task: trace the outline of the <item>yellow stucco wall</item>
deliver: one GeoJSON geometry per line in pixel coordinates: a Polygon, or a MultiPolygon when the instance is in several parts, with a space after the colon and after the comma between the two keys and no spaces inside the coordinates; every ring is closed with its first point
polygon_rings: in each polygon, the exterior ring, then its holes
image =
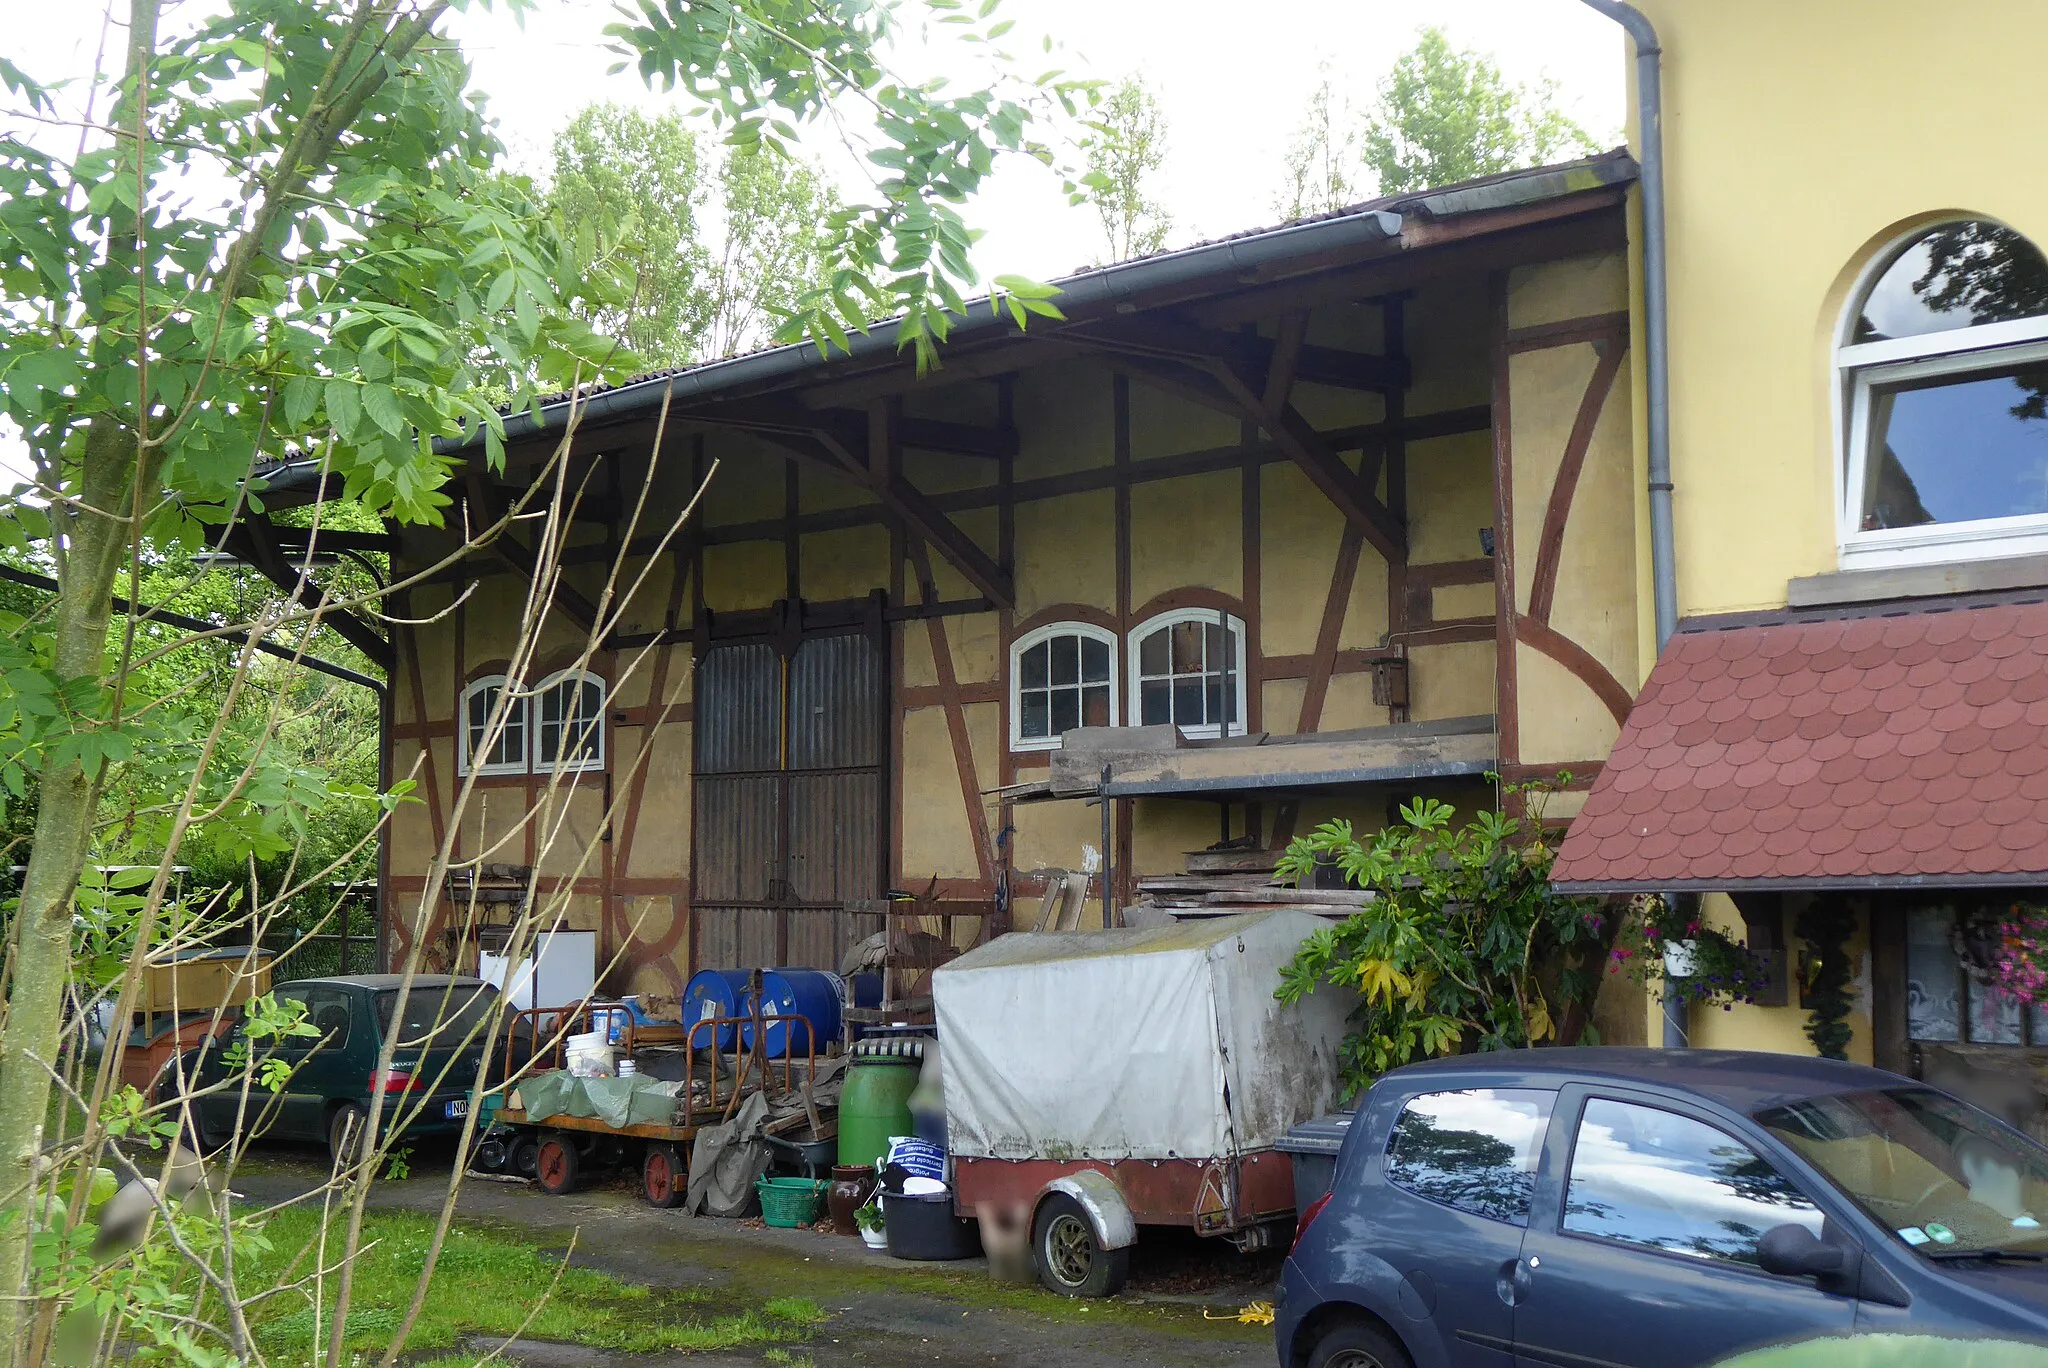
{"type": "MultiPolygon", "coordinates": [[[[1673,498],[1681,614],[1782,608],[1791,578],[1837,570],[1838,454],[1832,350],[1850,294],[1863,269],[1921,220],[1955,213],[1989,217],[2048,242],[2048,184],[2028,170],[2034,96],[2048,52],[2048,29],[2032,0],[1974,0],[1933,12],[1912,0],[1859,0],[1855,5],[1752,0],[1635,0],[1657,26],[1663,49],[1670,266],[1673,498]]],[[[1700,1042],[1808,1052],[1800,1010],[1739,1008],[1694,1022],[1700,1042]]],[[[1650,664],[1648,560],[1640,556],[1641,661],[1650,664]]],[[[1740,927],[1731,903],[1709,897],[1706,914],[1718,925],[1740,927]]],[[[1852,1058],[1869,1059],[1870,1021],[1858,1010],[1852,1058]]],[[[1868,1004],[1868,959],[1859,941],[1859,1008],[1868,1004]]],[[[1638,398],[1642,381],[1639,355],[1632,366],[1638,398]]]]}
{"type": "Polygon", "coordinates": [[[1782,606],[1788,578],[1835,569],[1835,462],[1828,357],[1846,295],[1859,269],[1913,220],[1944,211],[1987,215],[2048,243],[2048,182],[2029,171],[2035,97],[2048,53],[2048,29],[2034,0],[1975,0],[1933,11],[1913,0],[1860,0],[1853,5],[1754,0],[1638,0],[1658,28],[1664,49],[1672,339],[1674,507],[1682,610],[1700,612],[1782,606]]]}

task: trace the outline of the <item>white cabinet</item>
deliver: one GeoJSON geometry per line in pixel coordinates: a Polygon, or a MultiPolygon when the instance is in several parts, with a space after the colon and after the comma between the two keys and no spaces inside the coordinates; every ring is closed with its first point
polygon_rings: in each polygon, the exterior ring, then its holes
{"type": "Polygon", "coordinates": [[[498,986],[512,1000],[514,1007],[522,1010],[565,1006],[582,1001],[594,994],[597,945],[597,932],[560,929],[539,935],[533,955],[517,960],[481,949],[477,976],[498,986]]]}

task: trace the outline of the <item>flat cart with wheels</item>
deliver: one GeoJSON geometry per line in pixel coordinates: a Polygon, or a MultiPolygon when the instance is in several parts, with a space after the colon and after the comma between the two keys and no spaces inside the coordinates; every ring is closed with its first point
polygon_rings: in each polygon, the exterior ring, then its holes
{"type": "Polygon", "coordinates": [[[1341,1094],[1341,1047],[1356,996],[1324,985],[1293,1006],[1275,1000],[1281,968],[1324,922],[1310,913],[1289,909],[1188,921],[1144,929],[1011,934],[986,943],[935,971],[933,983],[956,1211],[970,1217],[983,1207],[1029,1215],[1035,1267],[1046,1288],[1071,1296],[1107,1296],[1121,1288],[1140,1226],[1176,1226],[1255,1250],[1283,1236],[1294,1214],[1292,1164],[1275,1146],[1297,1122],[1332,1111],[1341,1094]]]}
{"type": "MultiPolygon", "coordinates": [[[[523,1090],[514,1090],[496,1119],[512,1133],[506,1167],[514,1174],[532,1178],[542,1192],[556,1197],[578,1190],[592,1172],[630,1165],[639,1169],[642,1199],[655,1208],[681,1206],[687,1189],[689,1155],[698,1132],[730,1118],[748,1093],[771,1085],[779,1071],[783,1092],[794,1093],[817,1071],[816,1049],[789,1051],[773,1062],[745,1049],[730,1056],[708,1055],[701,1086],[698,1076],[699,1050],[717,1039],[720,1028],[746,1027],[752,1040],[767,1039],[762,1027],[782,1023],[791,1040],[800,1026],[807,1036],[811,1025],[804,1017],[765,1014],[751,1017],[707,1017],[682,1028],[664,1028],[658,1043],[679,1043],[684,1047],[685,1073],[677,1093],[673,1121],[612,1124],[598,1117],[558,1111],[536,1116],[525,1109],[523,1090]]],[[[519,1013],[520,1017],[539,1017],[552,1011],[561,1021],[579,1021],[580,1008],[519,1013]]],[[[625,1041],[629,1049],[636,1043],[634,1029],[628,1026],[625,1041]]]]}

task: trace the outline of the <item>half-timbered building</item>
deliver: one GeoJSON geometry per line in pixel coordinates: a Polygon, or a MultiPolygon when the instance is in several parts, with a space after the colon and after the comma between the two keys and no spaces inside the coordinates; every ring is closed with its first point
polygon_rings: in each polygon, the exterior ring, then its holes
{"type": "Polygon", "coordinates": [[[837,353],[787,346],[563,399],[512,420],[503,470],[464,447],[448,528],[400,531],[393,570],[431,567],[516,498],[568,432],[574,535],[531,662],[511,668],[537,557],[524,523],[411,590],[393,632],[386,769],[419,785],[389,827],[381,874],[393,956],[424,933],[443,963],[468,953],[443,935],[453,903],[426,875],[451,827],[457,857],[533,866],[618,965],[606,988],[673,992],[697,966],[831,966],[875,925],[871,900],[900,887],[991,911],[1035,901],[1034,870],[1095,868],[1113,919],[1145,878],[1226,837],[1270,848],[1334,815],[1377,827],[1394,801],[1425,791],[1490,803],[1489,776],[1595,775],[1639,684],[1638,479],[1632,434],[1625,201],[1636,167],[1621,153],[1399,198],[1074,275],[1058,282],[1064,320],[1020,329],[984,306],[958,322],[937,366],[922,375],[884,327],[837,353]],[[1045,782],[1084,742],[1102,762],[1080,789],[1045,782]],[[552,844],[534,816],[556,769],[569,771],[552,844]],[[495,733],[484,725],[509,684],[518,700],[495,733]],[[450,795],[473,776],[473,800],[453,815],[450,795]]]}

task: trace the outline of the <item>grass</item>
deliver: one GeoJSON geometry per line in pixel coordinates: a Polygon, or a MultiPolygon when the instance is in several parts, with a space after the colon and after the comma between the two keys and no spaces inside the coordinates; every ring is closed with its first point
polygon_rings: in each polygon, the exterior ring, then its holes
{"type": "MultiPolygon", "coordinates": [[[[458,1221],[450,1230],[423,1310],[406,1345],[410,1354],[457,1350],[471,1337],[501,1340],[511,1336],[633,1353],[688,1352],[799,1341],[827,1317],[815,1301],[779,1296],[749,1308],[719,1312],[706,1305],[712,1295],[700,1290],[656,1292],[587,1267],[562,1267],[560,1256],[537,1249],[514,1234],[458,1221]]],[[[355,1350],[382,1350],[392,1341],[410,1301],[433,1232],[433,1218],[419,1213],[375,1210],[364,1218],[364,1249],[355,1266],[345,1344],[355,1350]]],[[[291,1359],[325,1341],[334,1290],[331,1277],[317,1313],[311,1288],[288,1290],[258,1303],[251,1313],[252,1328],[265,1351],[291,1359]]],[[[309,1247],[318,1237],[318,1211],[297,1208],[274,1217],[265,1232],[270,1248],[240,1262],[238,1282],[247,1289],[290,1282],[313,1265],[309,1247]]],[[[475,1363],[477,1357],[459,1354],[431,1361],[442,1368],[475,1363]]],[[[340,1224],[329,1232],[329,1262],[340,1239],[340,1224]]]]}

